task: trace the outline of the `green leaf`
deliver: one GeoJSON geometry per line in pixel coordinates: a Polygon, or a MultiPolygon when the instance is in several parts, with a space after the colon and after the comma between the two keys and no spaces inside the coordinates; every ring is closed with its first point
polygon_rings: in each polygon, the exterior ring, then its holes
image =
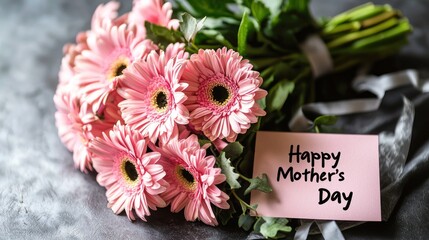
{"type": "Polygon", "coordinates": [[[230,204],[231,207],[228,209],[224,209],[216,208],[215,206],[215,214],[218,219],[219,219],[222,224],[223,225],[227,225],[230,219],[231,220],[233,218],[233,214],[236,212],[234,207],[233,204],[230,204]]]}
{"type": "Polygon", "coordinates": [[[257,100],[257,104],[261,107],[260,108],[264,110],[266,107],[266,98],[262,98],[262,99],[257,100]]]}
{"type": "Polygon", "coordinates": [[[333,115],[323,115],[318,117],[314,120],[314,124],[315,126],[326,125],[332,125],[336,123],[337,119],[337,117],[333,115]]]}
{"type": "Polygon", "coordinates": [[[273,83],[275,78],[273,72],[275,71],[275,67],[273,66],[269,66],[271,67],[268,67],[261,72],[261,77],[263,78],[263,82],[261,87],[265,89],[267,89],[268,86],[273,83]]]}
{"type": "Polygon", "coordinates": [[[243,151],[243,146],[238,142],[231,142],[233,143],[229,143],[223,150],[225,153],[226,158],[233,160],[241,156],[241,155],[243,151]]]}
{"type": "Polygon", "coordinates": [[[198,17],[210,16],[211,17],[235,17],[235,13],[232,12],[228,7],[232,4],[236,4],[235,0],[181,0],[176,1],[181,8],[188,12],[191,12],[193,16],[198,17]]]}
{"type": "Polygon", "coordinates": [[[265,2],[259,1],[253,1],[251,5],[251,10],[252,14],[259,23],[261,23],[270,13],[270,11],[264,3],[265,2]]]}
{"type": "Polygon", "coordinates": [[[281,9],[282,2],[284,2],[284,0],[272,0],[266,1],[268,0],[263,0],[264,3],[269,10],[270,10],[272,16],[273,15],[278,14],[278,13],[281,9]]]}
{"type": "Polygon", "coordinates": [[[169,29],[149,22],[145,22],[146,34],[146,38],[151,40],[154,42],[159,44],[164,47],[171,43],[182,42],[184,42],[183,36],[181,32],[169,29]]]}
{"type": "Polygon", "coordinates": [[[242,0],[241,3],[241,5],[245,6],[249,8],[250,8],[253,2],[258,0],[242,0]]]}
{"type": "Polygon", "coordinates": [[[247,37],[249,29],[249,21],[247,12],[244,12],[239,28],[238,33],[238,53],[239,51],[240,55],[244,55],[246,50],[247,41],[247,37]]]}
{"type": "Polygon", "coordinates": [[[241,187],[240,183],[236,180],[239,178],[239,174],[238,174],[234,172],[234,168],[231,164],[231,163],[230,159],[226,158],[225,152],[222,152],[218,158],[217,159],[221,169],[222,169],[222,173],[226,176],[226,180],[229,185],[231,188],[232,189],[237,189],[241,187]]]}
{"type": "Polygon", "coordinates": [[[244,195],[250,194],[249,193],[253,190],[258,190],[267,193],[272,191],[272,189],[268,181],[268,178],[266,174],[264,173],[261,178],[259,177],[249,179],[250,184],[248,188],[245,190],[244,195]]]}
{"type": "Polygon", "coordinates": [[[309,1],[311,0],[289,0],[288,2],[287,0],[287,5],[285,5],[285,8],[286,12],[294,12],[299,14],[300,15],[310,17],[309,6],[309,1]]]}
{"type": "Polygon", "coordinates": [[[198,139],[198,141],[200,145],[200,146],[204,146],[206,144],[211,144],[211,141],[207,139],[198,139]]]}
{"type": "Polygon", "coordinates": [[[278,218],[262,217],[265,222],[261,225],[260,226],[260,232],[264,237],[269,238],[278,238],[285,237],[283,236],[285,235],[280,232],[291,232],[292,230],[291,226],[287,226],[288,220],[284,218],[278,218]]]}
{"type": "Polygon", "coordinates": [[[242,228],[246,231],[249,231],[252,227],[255,222],[255,217],[249,216],[251,215],[243,214],[239,216],[238,222],[238,226],[242,228]]]}
{"type": "Polygon", "coordinates": [[[254,225],[253,224],[253,228],[256,233],[260,233],[260,229],[263,223],[265,222],[263,218],[261,217],[257,217],[257,219],[254,225]]]}
{"type": "Polygon", "coordinates": [[[222,48],[224,45],[228,48],[233,49],[234,47],[222,34],[222,33],[216,30],[212,30],[202,29],[196,37],[194,43],[201,48],[208,49],[213,49],[222,48]]]}
{"type": "Polygon", "coordinates": [[[188,13],[183,13],[181,16],[180,30],[182,33],[187,42],[192,42],[196,35],[202,28],[206,19],[206,17],[205,17],[199,21],[188,13]]]}
{"type": "Polygon", "coordinates": [[[282,47],[285,49],[295,48],[298,46],[299,40],[297,39],[298,35],[301,35],[301,31],[308,31],[317,27],[314,20],[309,11],[309,0],[288,0],[283,6],[280,12],[272,16],[270,23],[264,31],[270,38],[276,42],[282,43],[282,47]]]}
{"type": "Polygon", "coordinates": [[[334,125],[336,123],[337,119],[337,117],[332,115],[322,115],[324,116],[320,116],[315,119],[312,127],[312,131],[318,133],[326,131],[332,131],[332,129],[330,130],[324,128],[324,126],[334,125]]]}
{"type": "Polygon", "coordinates": [[[271,89],[269,89],[267,97],[267,105],[268,111],[272,112],[274,111],[281,110],[289,95],[294,90],[295,86],[294,82],[286,80],[282,80],[274,85],[271,89]]]}

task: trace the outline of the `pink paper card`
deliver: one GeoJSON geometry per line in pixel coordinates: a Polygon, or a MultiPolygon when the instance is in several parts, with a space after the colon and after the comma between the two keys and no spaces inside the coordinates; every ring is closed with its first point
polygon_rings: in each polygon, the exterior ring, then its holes
{"type": "Polygon", "coordinates": [[[380,183],[379,178],[378,135],[317,134],[309,133],[265,132],[257,132],[253,176],[256,177],[266,173],[273,190],[270,194],[254,190],[251,193],[251,204],[258,204],[256,215],[271,217],[359,221],[381,221],[380,183]]]}

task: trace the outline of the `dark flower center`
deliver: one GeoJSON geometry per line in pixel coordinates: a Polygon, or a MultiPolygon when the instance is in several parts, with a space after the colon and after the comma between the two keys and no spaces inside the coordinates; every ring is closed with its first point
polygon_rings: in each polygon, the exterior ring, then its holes
{"type": "Polygon", "coordinates": [[[176,169],[176,175],[179,181],[185,189],[190,190],[188,191],[193,191],[197,188],[197,184],[196,179],[195,179],[193,174],[181,166],[177,164],[176,169]]]}
{"type": "Polygon", "coordinates": [[[190,184],[193,184],[195,180],[192,174],[188,171],[183,168],[181,168],[180,171],[181,176],[190,184]]]}
{"type": "Polygon", "coordinates": [[[125,161],[124,168],[126,174],[130,180],[134,182],[138,178],[138,174],[135,165],[129,161],[125,161]]]}
{"type": "Polygon", "coordinates": [[[162,91],[161,91],[157,93],[155,101],[156,101],[156,104],[159,109],[162,109],[166,107],[168,102],[167,99],[167,95],[162,91]]]}
{"type": "Polygon", "coordinates": [[[119,64],[115,70],[114,75],[115,77],[120,76],[123,74],[123,69],[124,71],[127,67],[127,65],[123,63],[120,64],[120,66],[119,64]]]}
{"type": "Polygon", "coordinates": [[[107,79],[111,80],[115,78],[123,75],[123,71],[127,68],[129,64],[129,60],[127,58],[123,57],[120,57],[112,63],[111,64],[107,73],[107,79]]]}
{"type": "Polygon", "coordinates": [[[225,105],[230,97],[230,93],[228,89],[225,86],[221,85],[217,85],[213,87],[211,92],[212,98],[214,101],[220,105],[225,105]]]}

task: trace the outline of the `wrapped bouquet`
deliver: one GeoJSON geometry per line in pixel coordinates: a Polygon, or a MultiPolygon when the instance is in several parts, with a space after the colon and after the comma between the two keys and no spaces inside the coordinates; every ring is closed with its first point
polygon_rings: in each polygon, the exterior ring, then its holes
{"type": "MultiPolygon", "coordinates": [[[[407,35],[411,30],[409,23],[398,11],[387,5],[366,4],[333,17],[320,20],[314,19],[309,10],[309,1],[295,0],[264,1],[260,0],[221,0],[213,1],[181,0],[165,3],[160,0],[134,0],[131,11],[119,16],[119,2],[110,2],[100,5],[94,12],[90,29],[78,34],[75,43],[65,45],[58,86],[54,99],[57,110],[55,117],[60,139],[73,154],[74,165],[83,172],[96,171],[98,184],[106,188],[108,207],[118,214],[124,211],[130,220],[144,219],[157,209],[169,206],[172,212],[183,212],[187,221],[200,220],[206,224],[215,226],[233,221],[246,230],[252,229],[266,237],[280,237],[293,230],[286,219],[260,217],[249,214],[258,208],[249,204],[249,192],[254,191],[272,192],[266,174],[252,178],[252,170],[255,135],[258,130],[290,131],[289,123],[299,107],[316,100],[315,80],[321,76],[347,70],[369,61],[374,61],[396,53],[407,41],[407,35]]],[[[323,117],[308,127],[307,131],[320,131],[320,125],[332,123],[332,117],[323,117]]]]}

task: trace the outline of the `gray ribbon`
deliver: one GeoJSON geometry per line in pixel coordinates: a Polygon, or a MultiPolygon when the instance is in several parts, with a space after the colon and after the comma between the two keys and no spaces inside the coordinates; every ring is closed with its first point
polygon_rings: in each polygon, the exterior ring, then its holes
{"type": "Polygon", "coordinates": [[[384,132],[379,134],[379,147],[380,167],[380,171],[382,206],[382,219],[387,221],[391,214],[402,192],[403,182],[398,181],[403,175],[404,168],[408,155],[411,139],[414,116],[414,108],[411,102],[404,98],[404,107],[393,134],[384,132]]]}
{"type": "Polygon", "coordinates": [[[360,76],[355,79],[352,84],[353,88],[357,91],[360,92],[364,91],[368,91],[376,95],[378,99],[382,99],[384,96],[386,91],[402,86],[406,85],[411,84],[419,88],[418,76],[417,71],[409,69],[407,70],[401,71],[389,74],[386,74],[378,77],[374,76],[360,76]]]}
{"type": "Polygon", "coordinates": [[[300,108],[289,123],[289,128],[293,131],[303,131],[308,130],[312,123],[305,117],[304,112],[309,111],[322,115],[341,115],[373,111],[378,109],[386,91],[406,85],[411,84],[424,91],[429,91],[429,82],[419,83],[417,72],[414,70],[405,70],[399,72],[383,75],[378,77],[374,76],[360,76],[353,81],[352,85],[355,90],[359,92],[368,91],[376,95],[376,98],[347,100],[325,103],[313,103],[307,104],[300,108]]]}
{"type": "Polygon", "coordinates": [[[342,234],[335,221],[329,220],[331,221],[326,221],[318,220],[320,221],[308,220],[302,220],[301,222],[301,226],[296,229],[296,234],[295,232],[294,240],[303,240],[307,239],[310,229],[314,222],[319,227],[320,231],[324,238],[325,239],[327,239],[332,240],[330,239],[344,240],[344,238],[342,234]]]}
{"type": "Polygon", "coordinates": [[[302,51],[307,58],[310,64],[314,79],[332,71],[333,67],[333,62],[328,49],[323,41],[318,34],[314,34],[309,36],[299,45],[302,51]]]}

